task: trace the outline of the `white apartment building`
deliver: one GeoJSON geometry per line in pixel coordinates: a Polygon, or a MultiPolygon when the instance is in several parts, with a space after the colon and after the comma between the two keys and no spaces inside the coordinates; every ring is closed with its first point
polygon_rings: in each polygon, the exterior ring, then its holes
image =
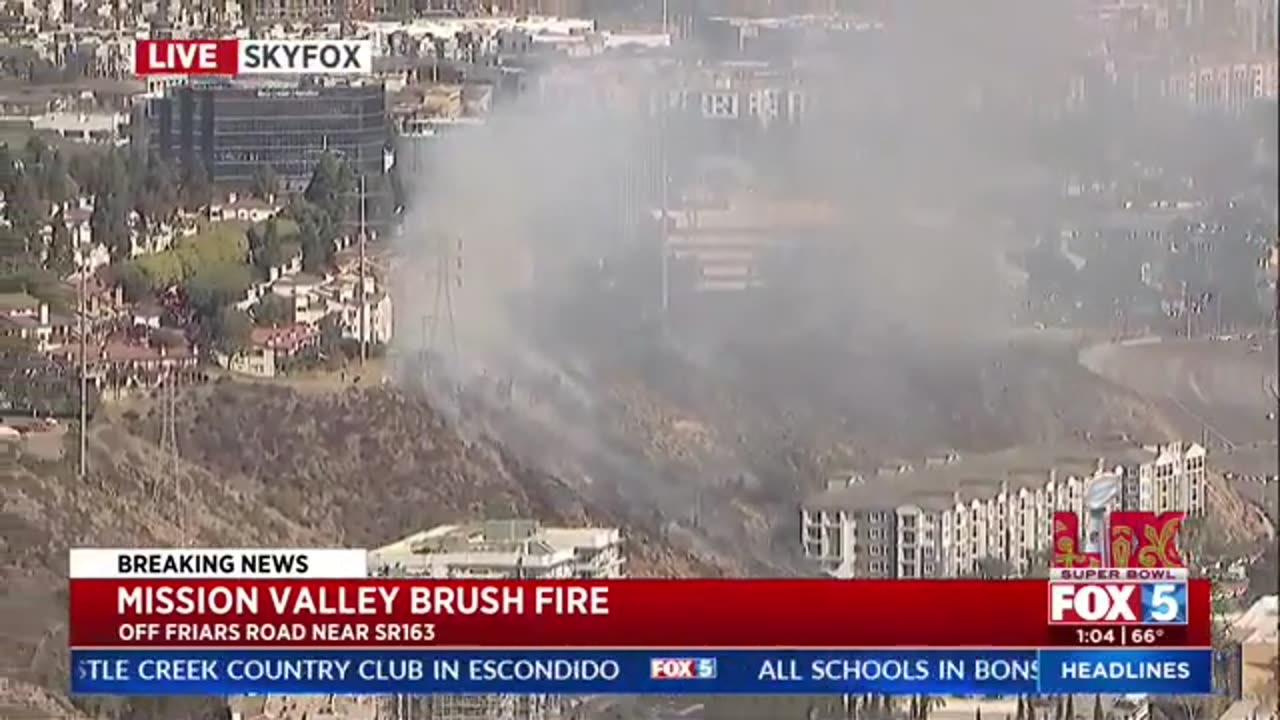
{"type": "Polygon", "coordinates": [[[826,574],[837,577],[952,577],[977,573],[985,560],[999,561],[1016,574],[1027,574],[1038,555],[1050,547],[1052,513],[1065,510],[1083,515],[1085,487],[1100,474],[1118,475],[1122,487],[1111,508],[1157,512],[1180,511],[1194,516],[1205,513],[1206,489],[1205,449],[1197,444],[1173,443],[1159,446],[1073,449],[1070,453],[1056,448],[1021,449],[967,459],[953,458],[926,462],[923,468],[899,468],[872,478],[839,482],[803,504],[801,538],[805,555],[817,562],[826,574]]]}
{"type": "Polygon", "coordinates": [[[1217,110],[1240,111],[1256,100],[1275,100],[1280,92],[1280,64],[1273,56],[1269,58],[1261,57],[1245,61],[1197,65],[1171,75],[1165,83],[1165,95],[1175,101],[1203,110],[1217,110]]]}
{"type": "MultiPolygon", "coordinates": [[[[529,520],[504,520],[462,525],[442,525],[369,552],[369,568],[372,575],[465,579],[605,579],[623,577],[624,569],[621,534],[616,528],[549,528],[529,520]]],[[[435,720],[536,720],[560,717],[567,701],[563,697],[531,695],[433,695],[420,698],[399,697],[394,702],[413,705],[414,709],[435,720]]]]}
{"type": "Polygon", "coordinates": [[[462,525],[443,525],[408,537],[370,552],[370,571],[380,575],[464,579],[605,579],[623,577],[622,535],[616,528],[548,528],[529,520],[504,520],[462,525]]]}

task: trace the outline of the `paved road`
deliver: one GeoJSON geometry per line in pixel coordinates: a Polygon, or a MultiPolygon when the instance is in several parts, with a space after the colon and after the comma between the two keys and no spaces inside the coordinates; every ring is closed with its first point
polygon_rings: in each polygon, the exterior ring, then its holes
{"type": "Polygon", "coordinates": [[[1277,442],[1276,421],[1267,414],[1276,412],[1276,339],[1260,335],[1256,340],[1217,341],[1213,340],[1173,340],[1141,344],[1111,344],[1092,347],[1081,353],[1081,362],[1095,372],[1135,391],[1166,409],[1185,435],[1197,438],[1206,430],[1212,445],[1225,449],[1277,442]]]}

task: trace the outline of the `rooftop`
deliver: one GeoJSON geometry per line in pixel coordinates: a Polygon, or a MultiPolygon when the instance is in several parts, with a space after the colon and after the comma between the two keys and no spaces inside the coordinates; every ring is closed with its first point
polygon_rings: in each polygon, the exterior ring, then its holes
{"type": "Polygon", "coordinates": [[[808,499],[804,506],[813,509],[875,509],[890,510],[905,504],[913,504],[929,510],[941,510],[956,505],[957,497],[966,502],[994,497],[1006,485],[1011,490],[1043,486],[1054,472],[1058,478],[1091,476],[1100,469],[1151,461],[1157,456],[1154,448],[1144,448],[1128,443],[1112,443],[1072,446],[1058,445],[1021,448],[945,461],[929,461],[902,471],[883,473],[854,484],[829,489],[808,499]]]}
{"type": "Polygon", "coordinates": [[[517,553],[535,556],[569,552],[579,548],[603,548],[620,541],[617,529],[593,528],[546,528],[536,521],[515,519],[486,521],[462,525],[444,525],[412,535],[374,551],[379,554],[396,555],[422,555],[468,553],[517,553]]]}
{"type": "Polygon", "coordinates": [[[0,293],[0,313],[5,314],[27,312],[37,312],[41,304],[38,299],[26,293],[0,293]]]}

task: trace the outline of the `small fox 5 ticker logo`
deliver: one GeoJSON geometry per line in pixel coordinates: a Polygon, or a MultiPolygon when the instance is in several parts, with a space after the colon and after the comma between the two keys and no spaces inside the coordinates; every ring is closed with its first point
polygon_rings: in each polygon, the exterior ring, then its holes
{"type": "Polygon", "coordinates": [[[1187,587],[1184,582],[1172,583],[1051,583],[1050,588],[1049,624],[1079,625],[1170,624],[1187,624],[1187,587]]]}
{"type": "Polygon", "coordinates": [[[651,669],[650,673],[651,679],[682,679],[701,680],[714,679],[717,675],[717,666],[715,658],[653,658],[650,663],[651,669]]]}

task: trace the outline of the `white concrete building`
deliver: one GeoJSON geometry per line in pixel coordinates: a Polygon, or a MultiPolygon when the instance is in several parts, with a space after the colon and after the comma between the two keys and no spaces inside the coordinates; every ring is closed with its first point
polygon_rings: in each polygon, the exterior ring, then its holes
{"type": "Polygon", "coordinates": [[[544,528],[534,520],[489,521],[468,525],[444,525],[408,537],[370,552],[370,573],[395,576],[486,579],[509,578],[550,579],[602,579],[622,577],[624,564],[620,531],[613,528],[544,528]]]}
{"type": "Polygon", "coordinates": [[[1084,488],[1098,475],[1113,474],[1121,479],[1121,491],[1112,508],[1156,512],[1179,511],[1195,516],[1205,513],[1206,489],[1205,448],[1195,444],[1172,444],[1140,447],[1016,450],[962,460],[957,457],[928,462],[920,469],[900,468],[870,479],[842,480],[802,505],[802,542],[805,555],[816,561],[827,574],[838,577],[951,577],[978,573],[985,562],[997,561],[1014,574],[1023,575],[1050,545],[1052,513],[1066,510],[1083,515],[1084,488]]]}
{"type": "MultiPolygon", "coordinates": [[[[462,525],[442,525],[369,552],[369,570],[372,575],[467,579],[606,579],[623,577],[624,563],[620,531],[614,528],[548,528],[530,520],[505,520],[462,525]]],[[[563,697],[535,695],[435,695],[405,699],[426,717],[441,720],[549,720],[560,717],[567,700],[563,697]]]]}

